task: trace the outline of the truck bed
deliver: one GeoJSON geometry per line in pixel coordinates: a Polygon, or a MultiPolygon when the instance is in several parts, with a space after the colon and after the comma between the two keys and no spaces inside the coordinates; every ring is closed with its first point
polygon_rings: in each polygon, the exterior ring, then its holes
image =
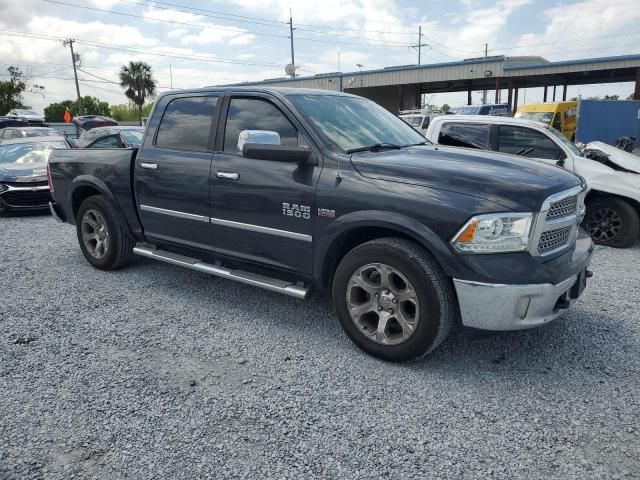
{"type": "Polygon", "coordinates": [[[134,162],[137,154],[137,149],[113,148],[115,149],[80,149],[54,150],[49,158],[49,168],[51,173],[52,195],[56,205],[57,212],[61,219],[75,225],[75,214],[79,206],[80,194],[88,189],[94,189],[98,194],[102,194],[113,200],[117,208],[126,221],[135,237],[140,238],[142,229],[138,217],[132,183],[134,162]]]}

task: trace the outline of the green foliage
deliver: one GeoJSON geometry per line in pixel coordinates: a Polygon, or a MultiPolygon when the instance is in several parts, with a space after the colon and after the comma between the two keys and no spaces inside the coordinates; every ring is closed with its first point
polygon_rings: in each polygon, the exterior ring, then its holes
{"type": "Polygon", "coordinates": [[[619,95],[613,94],[615,95],[605,95],[604,97],[596,96],[588,97],[587,100],[598,100],[611,101],[615,101],[619,100],[619,95]]]}
{"type": "Polygon", "coordinates": [[[441,108],[442,111],[446,113],[446,112],[450,111],[450,106],[447,104],[443,104],[441,108]]]}
{"type": "Polygon", "coordinates": [[[28,85],[22,80],[22,72],[18,67],[10,66],[7,70],[9,73],[9,80],[4,81],[0,81],[0,115],[4,115],[14,108],[30,108],[22,103],[22,94],[28,85]]]}
{"type": "MultiPolygon", "coordinates": [[[[78,116],[77,106],[77,102],[73,100],[65,100],[58,103],[53,103],[44,109],[45,121],[48,122],[64,122],[64,117],[65,107],[68,107],[72,116],[78,116]]],[[[85,96],[82,99],[83,110],[85,115],[92,115],[111,116],[111,110],[108,103],[95,97],[85,96]]]]}
{"type": "MultiPolygon", "coordinates": [[[[115,105],[111,105],[112,117],[117,121],[122,122],[124,121],[129,122],[139,120],[139,110],[131,104],[119,104],[115,105]]],[[[148,117],[153,106],[153,103],[148,103],[143,106],[142,113],[142,117],[148,117]]]]}
{"type": "Polygon", "coordinates": [[[125,95],[138,106],[138,117],[142,126],[143,107],[147,99],[155,97],[156,91],[156,82],[153,77],[152,73],[151,66],[143,62],[129,62],[129,64],[122,67],[120,73],[121,86],[125,89],[125,95]]]}

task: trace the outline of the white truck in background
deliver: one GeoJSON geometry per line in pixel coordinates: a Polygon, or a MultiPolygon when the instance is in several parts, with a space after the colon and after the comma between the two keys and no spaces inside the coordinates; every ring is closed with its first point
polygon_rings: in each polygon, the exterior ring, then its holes
{"type": "Polygon", "coordinates": [[[489,150],[555,164],[580,175],[586,180],[589,190],[586,199],[586,212],[583,225],[595,242],[604,245],[623,248],[633,245],[640,237],[640,157],[631,154],[601,142],[592,142],[580,149],[557,130],[550,126],[536,121],[497,116],[468,116],[449,115],[433,118],[425,135],[433,143],[456,147],[489,150]]]}

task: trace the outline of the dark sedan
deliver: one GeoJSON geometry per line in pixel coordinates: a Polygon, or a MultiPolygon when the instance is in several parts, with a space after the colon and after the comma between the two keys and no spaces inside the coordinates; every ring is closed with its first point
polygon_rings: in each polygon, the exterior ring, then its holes
{"type": "Polygon", "coordinates": [[[139,148],[141,144],[144,133],[144,127],[134,126],[110,126],[106,127],[97,127],[83,133],[77,143],[77,148],[139,148]]]}
{"type": "Polygon", "coordinates": [[[55,136],[14,139],[0,146],[0,214],[11,213],[31,213],[48,211],[48,205],[51,198],[46,175],[46,168],[49,156],[53,149],[65,149],[69,148],[63,137],[55,136]]]}

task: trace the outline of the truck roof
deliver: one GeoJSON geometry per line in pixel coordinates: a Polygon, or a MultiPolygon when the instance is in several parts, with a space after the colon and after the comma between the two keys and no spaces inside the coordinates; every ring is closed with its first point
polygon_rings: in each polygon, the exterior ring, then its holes
{"type": "Polygon", "coordinates": [[[211,86],[194,89],[172,90],[162,93],[158,98],[175,95],[194,93],[204,93],[225,92],[229,91],[236,92],[259,93],[267,93],[286,96],[295,95],[308,95],[331,96],[335,96],[356,97],[356,95],[335,91],[306,88],[278,87],[241,86],[211,86]]]}
{"type": "Polygon", "coordinates": [[[432,126],[434,123],[449,122],[482,123],[499,124],[506,124],[538,127],[548,127],[545,123],[532,120],[515,118],[511,117],[492,115],[447,115],[437,117],[432,120],[432,126]]]}

